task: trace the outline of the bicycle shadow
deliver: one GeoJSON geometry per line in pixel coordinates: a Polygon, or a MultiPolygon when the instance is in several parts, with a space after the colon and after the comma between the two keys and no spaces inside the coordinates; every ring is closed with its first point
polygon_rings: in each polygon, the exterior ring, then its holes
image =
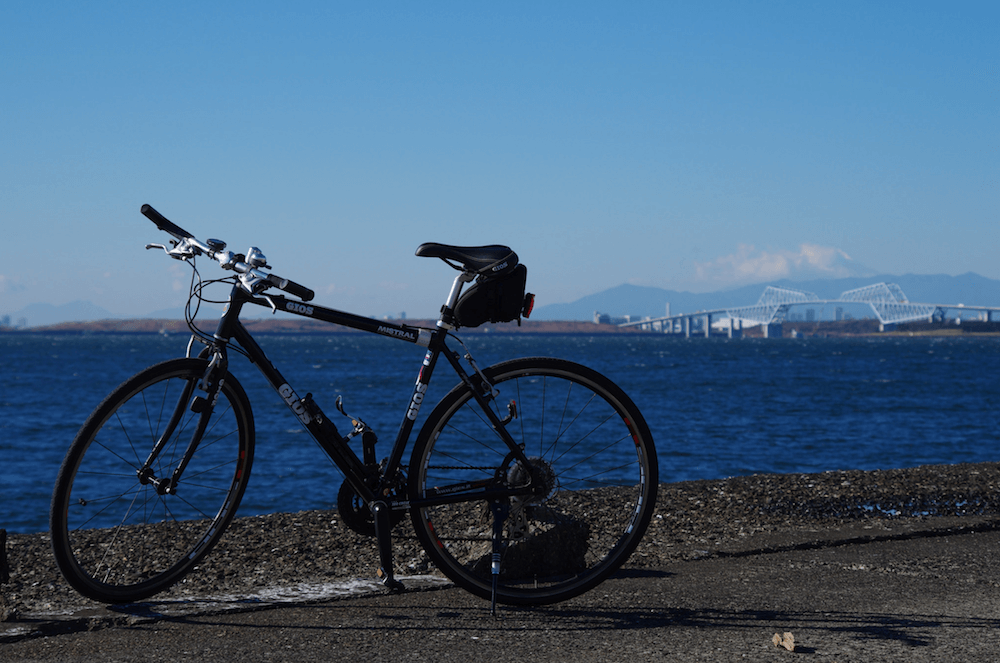
{"type": "MultiPolygon", "coordinates": [[[[602,630],[615,631],[667,629],[672,628],[758,630],[767,625],[780,625],[781,630],[790,631],[803,630],[824,631],[830,634],[853,636],[857,640],[876,640],[897,642],[912,647],[927,646],[935,639],[918,631],[941,628],[968,629],[994,629],[1000,626],[1000,619],[937,615],[916,615],[902,616],[878,613],[816,612],[765,610],[728,611],[719,609],[657,608],[650,607],[631,610],[598,609],[546,610],[549,626],[561,619],[571,621],[573,630],[602,630]]],[[[810,653],[809,648],[797,646],[795,652],[810,653]]]]}
{"type": "Polygon", "coordinates": [[[677,574],[671,572],[657,569],[635,568],[623,568],[610,575],[608,579],[663,579],[673,577],[677,574]]]}
{"type": "MultiPolygon", "coordinates": [[[[738,634],[742,632],[752,638],[761,630],[803,632],[828,636],[842,642],[846,638],[859,645],[878,642],[896,644],[909,648],[927,647],[940,640],[938,632],[948,631],[951,637],[962,637],[962,632],[1000,629],[1000,619],[994,618],[932,614],[897,615],[873,612],[858,613],[821,611],[735,610],[684,608],[667,608],[650,603],[626,608],[544,606],[540,607],[500,606],[498,619],[490,617],[488,604],[476,603],[476,598],[462,596],[461,590],[453,589],[445,601],[432,601],[430,605],[388,605],[383,600],[372,606],[365,600],[294,606],[296,610],[311,616],[300,620],[286,620],[280,613],[291,606],[248,613],[245,622],[238,614],[217,622],[211,615],[167,618],[171,621],[198,626],[235,626],[250,632],[275,628],[306,631],[371,633],[373,637],[389,628],[396,634],[409,633],[426,637],[447,632],[474,638],[488,632],[515,632],[524,636],[610,639],[631,632],[661,633],[689,631],[738,634]]],[[[816,648],[797,643],[795,653],[816,653],[816,648]]]]}

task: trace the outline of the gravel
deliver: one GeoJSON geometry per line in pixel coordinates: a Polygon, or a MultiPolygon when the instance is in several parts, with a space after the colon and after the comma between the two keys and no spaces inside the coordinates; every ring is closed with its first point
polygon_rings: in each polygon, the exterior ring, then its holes
{"type": "MultiPolygon", "coordinates": [[[[849,524],[889,526],[918,522],[928,525],[1000,516],[1000,464],[925,466],[886,471],[838,471],[815,474],[758,475],[720,480],[661,484],[656,509],[649,530],[627,565],[636,569],[655,569],[676,561],[708,557],[743,554],[789,541],[783,534],[837,528],[849,524]]],[[[357,534],[344,525],[335,511],[313,511],[238,518],[204,562],[175,587],[157,596],[158,601],[209,595],[238,595],[297,584],[373,577],[379,561],[373,539],[357,534]]],[[[13,621],[33,615],[67,613],[102,606],[80,596],[67,585],[54,565],[47,533],[8,536],[7,549],[11,578],[3,587],[1,621],[13,621]]],[[[399,575],[437,574],[420,546],[407,519],[393,530],[395,567],[399,575]]]]}

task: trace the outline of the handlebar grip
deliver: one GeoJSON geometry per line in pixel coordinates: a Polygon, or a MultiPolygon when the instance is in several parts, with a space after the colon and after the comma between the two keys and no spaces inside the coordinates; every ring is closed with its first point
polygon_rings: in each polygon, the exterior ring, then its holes
{"type": "Polygon", "coordinates": [[[178,239],[192,238],[194,236],[189,233],[170,221],[148,204],[143,204],[141,208],[141,213],[154,223],[160,229],[172,235],[178,239]]]}
{"type": "Polygon", "coordinates": [[[283,289],[290,294],[299,298],[305,302],[312,300],[315,295],[314,291],[301,285],[291,281],[288,281],[288,285],[283,289]]]}
{"type": "Polygon", "coordinates": [[[272,274],[267,278],[274,286],[300,299],[305,302],[312,300],[315,295],[314,291],[293,281],[276,276],[272,274]]]}

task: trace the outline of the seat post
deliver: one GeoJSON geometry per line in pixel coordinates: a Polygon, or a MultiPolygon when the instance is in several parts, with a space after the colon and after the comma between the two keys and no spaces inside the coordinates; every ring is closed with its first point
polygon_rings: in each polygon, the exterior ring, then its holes
{"type": "Polygon", "coordinates": [[[451,290],[445,304],[442,306],[441,311],[437,325],[439,328],[454,329],[454,323],[453,312],[464,284],[474,280],[477,275],[473,272],[464,270],[454,279],[451,290]]]}

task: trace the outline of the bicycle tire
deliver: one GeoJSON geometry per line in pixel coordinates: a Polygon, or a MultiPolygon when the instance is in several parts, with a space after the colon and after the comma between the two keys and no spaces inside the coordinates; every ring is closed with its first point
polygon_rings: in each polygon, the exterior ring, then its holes
{"type": "MultiPolygon", "coordinates": [[[[507,604],[542,604],[559,602],[586,592],[604,580],[626,561],[644,535],[654,509],[658,479],[657,460],[652,436],[639,410],[621,389],[597,371],[563,360],[548,358],[527,358],[502,362],[482,371],[500,395],[490,402],[501,421],[510,414],[507,403],[516,401],[516,415],[505,427],[534,465],[534,476],[546,483],[546,495],[530,498],[507,498],[496,599],[507,604]]],[[[460,494],[473,482],[500,476],[509,486],[526,476],[475,401],[471,390],[463,384],[450,391],[430,414],[419,435],[410,460],[409,499],[418,500],[438,494],[460,494]]],[[[489,503],[470,495],[470,501],[410,509],[414,529],[429,557],[443,573],[461,587],[485,599],[492,596],[491,568],[493,519],[489,503]]]]}
{"type": "Polygon", "coordinates": [[[253,456],[255,434],[251,406],[244,390],[232,375],[227,373],[201,439],[174,492],[159,494],[154,484],[140,481],[138,473],[174,412],[181,416],[152,467],[156,477],[169,477],[188,446],[201,415],[191,411],[192,396],[209,363],[206,359],[182,358],[161,362],[132,376],[109,394],[87,419],[69,448],[57,476],[50,513],[51,540],[56,563],[70,585],[88,598],[107,603],[131,603],[166,590],[190,571],[217,543],[234,516],[248,482],[253,456]]]}

